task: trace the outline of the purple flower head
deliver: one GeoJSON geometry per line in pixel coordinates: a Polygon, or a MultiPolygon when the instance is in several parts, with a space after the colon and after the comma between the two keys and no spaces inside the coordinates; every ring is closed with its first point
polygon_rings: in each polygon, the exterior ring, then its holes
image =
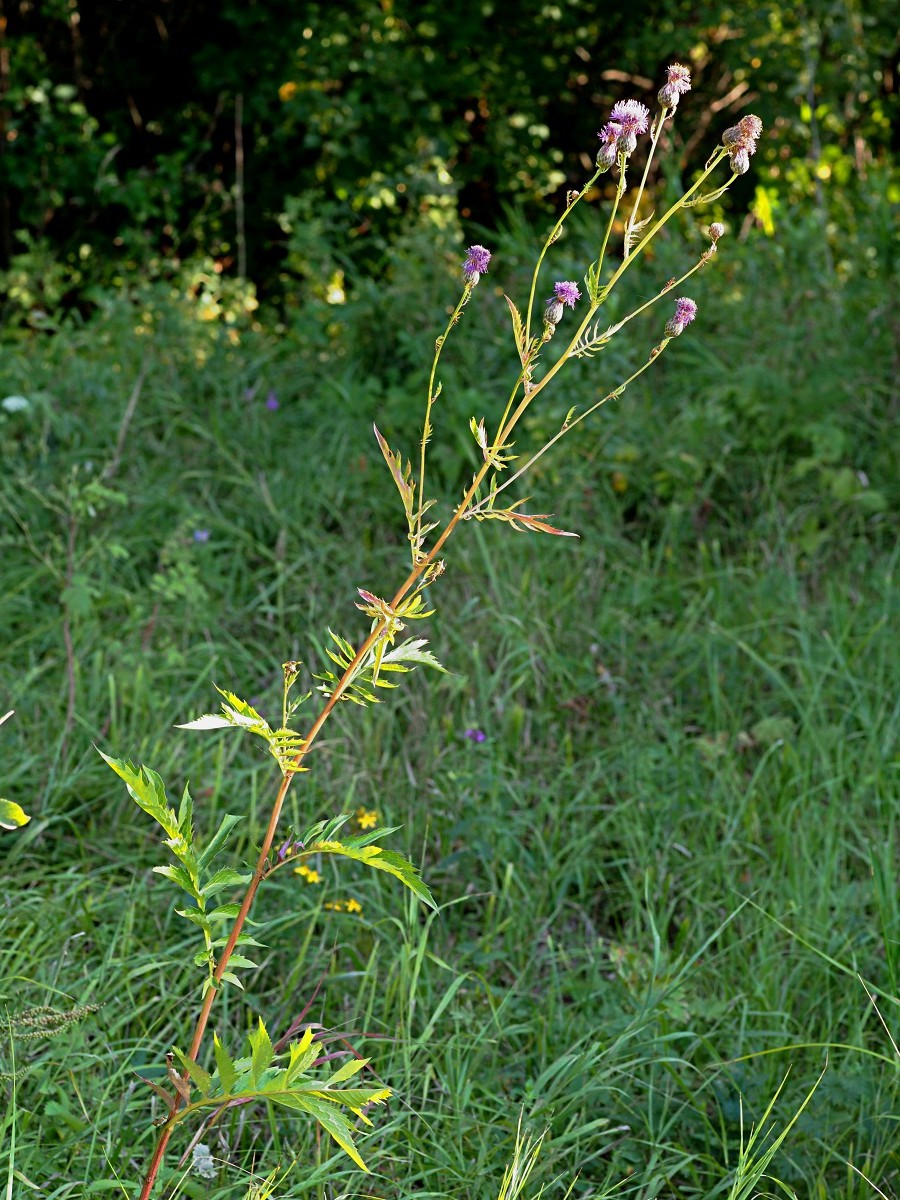
{"type": "Polygon", "coordinates": [[[465,738],[480,744],[486,740],[486,734],[481,729],[475,728],[470,728],[465,731],[463,735],[465,738]]]}
{"type": "Polygon", "coordinates": [[[621,130],[617,124],[607,123],[598,134],[601,145],[596,158],[596,164],[603,172],[615,164],[617,157],[617,143],[621,130]]]}
{"type": "Polygon", "coordinates": [[[487,272],[491,257],[491,253],[483,246],[477,244],[469,247],[467,251],[467,257],[462,268],[466,282],[474,286],[478,281],[481,275],[487,272]]]}
{"type": "Polygon", "coordinates": [[[657,99],[662,106],[674,109],[677,105],[681,96],[691,89],[691,77],[688,68],[680,64],[676,63],[670,65],[667,69],[667,82],[658,93],[657,99]]]}
{"type": "Polygon", "coordinates": [[[610,122],[620,125],[620,131],[641,134],[646,132],[649,126],[649,109],[639,101],[630,100],[616,102],[610,114],[610,122]]]}
{"type": "Polygon", "coordinates": [[[277,398],[277,394],[274,389],[270,389],[267,394],[266,405],[267,410],[272,411],[278,410],[279,406],[279,402],[277,398]]]}
{"type": "Polygon", "coordinates": [[[554,284],[554,289],[555,299],[565,305],[574,308],[576,302],[581,298],[581,294],[577,287],[575,282],[569,281],[560,281],[554,284]]]}
{"type": "Polygon", "coordinates": [[[680,298],[676,300],[674,316],[667,322],[665,329],[666,336],[671,338],[680,335],[684,328],[696,318],[697,306],[695,302],[688,298],[680,298]]]}
{"type": "Polygon", "coordinates": [[[193,541],[197,543],[204,543],[208,542],[210,535],[210,531],[207,529],[196,529],[193,534],[193,541]]]}
{"type": "Polygon", "coordinates": [[[751,114],[747,114],[738,121],[738,127],[748,140],[757,141],[763,130],[763,122],[756,116],[751,114]]]}
{"type": "Polygon", "coordinates": [[[749,167],[749,157],[756,152],[758,138],[764,129],[761,120],[753,114],[747,114],[739,120],[738,124],[725,130],[722,136],[722,144],[729,153],[733,171],[737,174],[744,174],[749,167]]]}
{"type": "Polygon", "coordinates": [[[676,63],[667,66],[667,85],[675,89],[679,95],[684,94],[691,89],[691,77],[689,69],[682,64],[676,63]]]}

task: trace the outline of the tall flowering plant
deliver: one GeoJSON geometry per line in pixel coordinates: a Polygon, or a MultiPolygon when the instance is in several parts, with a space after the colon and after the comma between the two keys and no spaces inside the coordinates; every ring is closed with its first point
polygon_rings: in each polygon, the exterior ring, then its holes
{"type": "Polygon", "coordinates": [[[229,1109],[256,1101],[310,1115],[363,1170],[367,1169],[354,1141],[356,1123],[371,1124],[366,1112],[392,1094],[366,1074],[367,1060],[353,1057],[332,1071],[320,1037],[301,1025],[275,1041],[259,1020],[242,1056],[206,1030],[224,989],[241,987],[241,972],[255,968],[248,918],[259,889],[279,871],[290,870],[308,878],[315,873],[308,860],[323,855],[348,858],[395,877],[425,904],[435,906],[431,894],[412,865],[382,843],[391,830],[371,828],[370,816],[350,835],[347,815],[311,822],[306,830],[280,829],[285,797],[299,775],[312,768],[312,751],[335,707],[348,701],[363,707],[376,703],[420,665],[443,670],[423,638],[402,635],[432,612],[431,602],[445,568],[444,550],[459,526],[473,520],[502,522],[517,530],[574,537],[550,522],[550,514],[527,511],[509,492],[545,453],[647,370],[697,317],[698,305],[686,295],[678,296],[645,360],[626,378],[571,409],[555,434],[522,458],[513,454],[513,437],[524,416],[572,359],[597,356],[626,325],[677,290],[713,259],[725,228],[717,222],[708,227],[709,244],[694,264],[617,322],[605,327],[598,314],[620,280],[676,212],[715,200],[747,169],[763,126],[749,114],[727,131],[689,190],[661,216],[638,221],[639,207],[661,136],[691,84],[688,69],[676,63],[668,68],[654,117],[641,101],[627,98],[614,105],[600,133],[594,172],[579,190],[571,192],[539,253],[523,308],[507,296],[517,363],[510,392],[493,417],[473,415],[469,424],[480,462],[457,504],[443,510],[428,492],[428,453],[442,389],[437,370],[448,339],[493,261],[484,245],[471,245],[462,266],[461,293],[434,348],[417,454],[408,459],[375,429],[374,434],[401,501],[409,551],[406,573],[388,598],[360,586],[356,606],[368,619],[368,632],[353,640],[330,630],[329,665],[313,675],[309,689],[300,689],[301,662],[285,662],[280,721],[271,725],[252,705],[226,690],[219,710],[185,723],[186,730],[237,729],[264,742],[277,764],[280,778],[252,872],[221,864],[231,832],[242,818],[228,813],[202,842],[195,828],[193,802],[186,788],[177,806],[170,802],[161,777],[149,768],[104,755],[138,805],[162,828],[170,860],[154,869],[187,897],[180,915],[194,926],[201,943],[194,960],[199,972],[200,1007],[186,1051],[176,1047],[167,1057],[168,1087],[148,1081],[164,1105],[157,1138],[140,1191],[140,1200],[151,1197],[172,1134],[191,1121],[195,1131],[182,1155],[194,1154],[194,1168],[206,1178],[215,1170],[202,1138],[204,1129],[229,1109]],[[583,282],[555,280],[549,297],[538,299],[539,284],[555,242],[577,206],[594,198],[599,177],[616,170],[616,188],[583,282]],[[642,138],[649,137],[641,178],[627,205],[630,162],[642,138]],[[315,700],[319,711],[302,727],[297,715],[315,700]],[[621,253],[608,266],[613,238],[622,233],[621,253]],[[714,187],[708,181],[724,164],[728,175],[714,187]]]}

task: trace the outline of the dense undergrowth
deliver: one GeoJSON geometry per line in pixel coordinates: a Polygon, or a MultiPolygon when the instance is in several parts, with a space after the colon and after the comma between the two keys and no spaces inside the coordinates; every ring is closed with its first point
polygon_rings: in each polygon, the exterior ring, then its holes
{"type": "MultiPolygon", "coordinates": [[[[179,1196],[245,1196],[258,1161],[303,1164],[273,1195],[495,1196],[519,1118],[547,1135],[535,1180],[572,1179],[578,1196],[746,1197],[736,1171],[751,1128],[788,1075],[768,1128],[780,1132],[826,1072],[770,1170],[801,1197],[897,1193],[900,994],[896,740],[895,482],[890,431],[897,404],[889,272],[871,223],[841,264],[819,261],[815,229],[727,246],[696,285],[701,317],[651,374],[558,455],[547,455],[533,484],[536,506],[582,534],[577,543],[470,524],[453,541],[429,637],[454,677],[413,681],[374,713],[341,712],[288,801],[297,828],[341,805],[361,819],[376,809],[430,884],[442,911],[429,917],[389,885],[322,864],[320,882],[277,878],[260,899],[276,926],[245,1000],[280,1036],[303,1011],[368,1056],[398,1096],[366,1142],[368,1181],[298,1122],[240,1109],[207,1136],[218,1168],[214,1183],[185,1174],[179,1196]]],[[[5,837],[0,1002],[9,1019],[0,1050],[6,1106],[0,1159],[13,1196],[77,1197],[132,1187],[152,1142],[152,1095],[138,1077],[160,1071],[163,1051],[184,1037],[195,981],[179,968],[190,948],[149,868],[159,859],[154,837],[92,747],[150,762],[177,793],[188,778],[203,813],[245,812],[234,852],[250,860],[273,779],[270,761],[224,733],[216,743],[170,728],[213,705],[212,681],[276,710],[284,659],[322,665],[325,627],[356,635],[355,588],[387,589],[401,569],[405,540],[371,422],[411,450],[417,434],[427,349],[451,289],[414,239],[398,249],[392,287],[360,285],[343,305],[309,303],[290,329],[229,333],[148,290],[107,303],[89,325],[19,338],[2,350],[0,392],[28,401],[2,410],[0,708],[17,710],[0,731],[0,791],[32,812],[30,825],[5,837]],[[55,1036],[30,1037],[21,1016],[36,1005],[66,1013],[55,1036]]],[[[447,357],[434,460],[442,495],[455,496],[475,461],[467,425],[505,397],[511,346],[500,285],[514,294],[532,234],[513,218],[447,357]]],[[[622,349],[573,372],[522,437],[552,433],[569,407],[614,384],[660,335],[643,326],[622,349]]],[[[226,996],[218,1028],[244,1020],[226,996]]],[[[650,273],[673,275],[665,243],[650,273]]]]}

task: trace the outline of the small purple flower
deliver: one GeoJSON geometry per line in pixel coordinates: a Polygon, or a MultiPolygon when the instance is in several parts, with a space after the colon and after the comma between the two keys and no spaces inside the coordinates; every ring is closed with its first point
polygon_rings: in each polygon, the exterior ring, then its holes
{"type": "Polygon", "coordinates": [[[667,81],[658,94],[658,101],[665,107],[674,109],[677,105],[681,96],[691,89],[691,77],[688,68],[677,63],[670,65],[667,69],[667,81]]]}
{"type": "Polygon", "coordinates": [[[207,529],[196,529],[193,534],[193,541],[196,543],[205,543],[209,541],[210,535],[210,531],[207,529]]]}
{"type": "Polygon", "coordinates": [[[755,153],[758,139],[763,129],[762,121],[754,115],[748,113],[738,121],[737,125],[726,129],[722,136],[722,144],[729,153],[731,166],[735,174],[744,174],[749,168],[749,157],[755,153]]]}
{"type": "Polygon", "coordinates": [[[616,102],[610,114],[610,121],[619,125],[622,132],[641,134],[645,133],[649,127],[649,109],[639,101],[630,100],[616,102]]]}
{"type": "Polygon", "coordinates": [[[598,134],[601,144],[596,159],[596,164],[602,171],[606,171],[615,164],[617,157],[617,141],[620,134],[620,126],[608,122],[598,134]]]}
{"type": "Polygon", "coordinates": [[[554,284],[554,292],[557,300],[570,307],[574,308],[576,302],[581,298],[581,294],[577,287],[576,283],[571,281],[560,281],[554,284]]]}
{"type": "Polygon", "coordinates": [[[469,247],[467,251],[467,257],[462,268],[466,282],[472,286],[477,283],[481,275],[487,272],[491,257],[491,253],[483,246],[477,244],[469,247]]]}
{"type": "Polygon", "coordinates": [[[465,731],[463,735],[466,738],[478,744],[483,743],[486,739],[486,734],[481,729],[475,728],[470,728],[465,731]]]}
{"type": "Polygon", "coordinates": [[[266,408],[270,411],[276,411],[280,407],[276,391],[273,389],[269,389],[266,400],[266,408]]]}
{"type": "Polygon", "coordinates": [[[695,319],[697,312],[697,304],[689,298],[680,298],[676,300],[674,316],[665,325],[665,335],[670,338],[680,335],[684,328],[695,319]]]}
{"type": "Polygon", "coordinates": [[[763,123],[760,118],[751,114],[747,114],[739,120],[738,127],[747,139],[756,142],[762,133],[763,129],[763,123]]]}

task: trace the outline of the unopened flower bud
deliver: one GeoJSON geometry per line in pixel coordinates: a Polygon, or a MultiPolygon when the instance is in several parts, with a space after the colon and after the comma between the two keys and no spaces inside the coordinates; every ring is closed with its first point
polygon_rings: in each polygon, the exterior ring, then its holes
{"type": "Polygon", "coordinates": [[[711,239],[714,244],[725,234],[725,226],[720,222],[713,222],[709,227],[708,232],[711,239]]]}
{"type": "Polygon", "coordinates": [[[554,327],[558,324],[562,317],[564,309],[563,302],[554,297],[548,300],[544,316],[545,323],[554,327]]]}
{"type": "Polygon", "coordinates": [[[619,133],[619,127],[608,122],[598,134],[601,144],[596,157],[596,165],[603,172],[607,171],[615,164],[618,152],[616,144],[619,133]]]}
{"type": "Polygon", "coordinates": [[[669,108],[676,108],[680,97],[678,90],[672,84],[666,84],[661,88],[657,94],[657,99],[661,106],[669,108]]]}
{"type": "Polygon", "coordinates": [[[737,147],[730,156],[729,163],[734,174],[739,175],[746,173],[749,169],[749,151],[743,147],[737,147]]]}
{"type": "Polygon", "coordinates": [[[726,129],[722,135],[722,144],[727,150],[732,150],[740,146],[743,140],[743,135],[737,125],[726,129]]]}

